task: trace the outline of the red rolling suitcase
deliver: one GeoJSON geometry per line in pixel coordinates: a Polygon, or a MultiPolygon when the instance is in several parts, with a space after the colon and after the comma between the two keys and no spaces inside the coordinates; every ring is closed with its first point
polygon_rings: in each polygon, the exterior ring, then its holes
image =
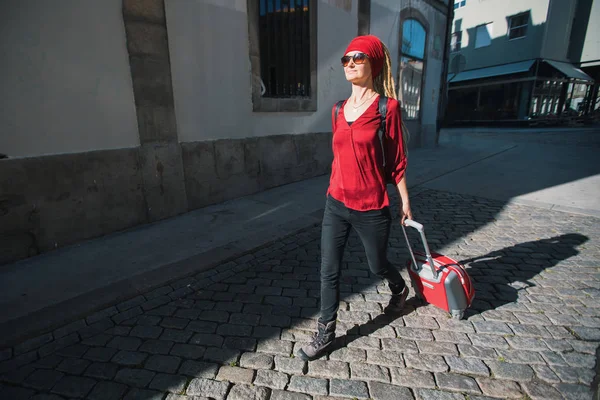
{"type": "Polygon", "coordinates": [[[407,219],[405,225],[415,228],[419,232],[424,245],[425,253],[413,252],[404,226],[402,227],[411,257],[407,262],[407,266],[417,297],[423,299],[429,303],[448,312],[456,319],[461,319],[466,309],[470,306],[475,295],[474,287],[470,278],[464,267],[456,261],[446,256],[435,253],[430,253],[423,226],[415,221],[407,219]]]}

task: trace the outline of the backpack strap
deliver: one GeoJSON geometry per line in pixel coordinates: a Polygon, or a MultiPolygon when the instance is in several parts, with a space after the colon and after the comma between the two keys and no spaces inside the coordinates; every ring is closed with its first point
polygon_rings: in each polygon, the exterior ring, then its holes
{"type": "Polygon", "coordinates": [[[383,167],[386,168],[386,162],[385,145],[384,145],[386,133],[386,120],[387,112],[388,98],[380,95],[378,107],[379,106],[380,119],[381,117],[380,126],[378,133],[382,150],[383,167]]]}
{"type": "Polygon", "coordinates": [[[341,101],[336,102],[335,106],[334,115],[334,120],[337,124],[337,118],[340,110],[344,102],[344,100],[339,100],[341,101]]]}

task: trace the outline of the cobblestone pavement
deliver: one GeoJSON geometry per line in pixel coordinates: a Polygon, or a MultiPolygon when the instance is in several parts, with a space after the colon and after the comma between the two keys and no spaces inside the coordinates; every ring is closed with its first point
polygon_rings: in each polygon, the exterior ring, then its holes
{"type": "MultiPolygon", "coordinates": [[[[55,331],[0,352],[0,399],[135,399],[322,400],[339,398],[387,400],[418,399],[591,399],[600,334],[600,220],[581,216],[429,190],[412,199],[416,220],[424,223],[431,247],[467,263],[476,285],[477,299],[463,321],[455,321],[436,308],[411,301],[404,315],[392,319],[381,314],[389,298],[389,289],[369,273],[360,241],[352,234],[345,258],[337,348],[322,359],[307,363],[292,355],[311,336],[317,315],[319,288],[319,228],[311,229],[219,267],[107,309],[55,331]]],[[[390,255],[392,261],[402,265],[408,256],[399,224],[393,224],[390,255]]]]}

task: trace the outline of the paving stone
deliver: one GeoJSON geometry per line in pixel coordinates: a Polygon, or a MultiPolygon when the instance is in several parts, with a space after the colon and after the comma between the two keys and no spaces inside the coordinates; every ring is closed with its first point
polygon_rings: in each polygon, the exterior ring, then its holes
{"type": "Polygon", "coordinates": [[[114,378],[119,368],[118,364],[108,363],[93,363],[85,370],[84,375],[94,378],[101,379],[110,380],[114,378]]]}
{"type": "Polygon", "coordinates": [[[374,400],[413,400],[414,398],[411,392],[408,388],[377,382],[369,382],[368,384],[370,391],[370,397],[374,400]]]}
{"type": "Polygon", "coordinates": [[[494,360],[498,359],[498,355],[496,352],[496,350],[483,347],[466,345],[460,345],[459,343],[458,348],[461,357],[477,358],[481,360],[494,360]]]}
{"type": "Polygon", "coordinates": [[[553,387],[547,384],[541,382],[533,381],[531,382],[522,383],[523,389],[528,395],[532,400],[559,400],[563,398],[560,393],[553,387]]]}
{"type": "Polygon", "coordinates": [[[439,330],[439,325],[435,318],[429,316],[419,315],[409,314],[411,315],[404,316],[403,319],[406,327],[415,328],[419,328],[433,330],[439,330]]]}
{"type": "Polygon", "coordinates": [[[506,399],[513,398],[517,398],[519,399],[523,397],[523,394],[520,389],[519,385],[515,382],[485,378],[477,378],[477,382],[481,390],[484,394],[488,396],[506,399]]]}
{"type": "Polygon", "coordinates": [[[593,370],[585,368],[581,368],[565,366],[560,366],[554,365],[550,367],[556,374],[559,378],[559,379],[565,383],[578,383],[591,384],[595,374],[593,370]]]}
{"type": "Polygon", "coordinates": [[[269,354],[285,356],[289,356],[292,354],[293,346],[292,342],[274,339],[267,339],[258,343],[257,352],[267,353],[269,354]]]}
{"type": "Polygon", "coordinates": [[[445,317],[441,318],[436,318],[441,331],[442,330],[464,333],[468,334],[469,333],[475,333],[475,330],[471,322],[467,320],[457,320],[445,317]]]}
{"type": "Polygon", "coordinates": [[[231,324],[238,325],[242,325],[257,326],[260,320],[260,316],[255,314],[249,314],[235,313],[231,315],[229,322],[231,324]]]}
{"type": "Polygon", "coordinates": [[[204,355],[206,348],[202,346],[193,345],[189,344],[175,344],[170,351],[170,355],[177,356],[189,359],[200,359],[204,355]]]}
{"type": "Polygon", "coordinates": [[[124,351],[120,351],[110,360],[114,363],[124,366],[128,366],[132,367],[141,366],[146,359],[148,358],[148,354],[140,352],[124,351]]]}
{"type": "Polygon", "coordinates": [[[84,398],[96,384],[96,381],[92,379],[83,377],[66,376],[56,383],[56,385],[52,388],[52,392],[61,395],[69,397],[75,397],[84,398]]]}
{"type": "Polygon", "coordinates": [[[217,375],[216,380],[227,381],[235,383],[252,383],[254,376],[255,371],[254,370],[237,367],[229,366],[222,366],[219,370],[217,375]]]}
{"type": "Polygon", "coordinates": [[[25,386],[40,390],[48,390],[54,386],[64,375],[63,373],[57,371],[51,370],[37,370],[27,377],[27,378],[24,382],[25,386]]]}
{"type": "Polygon", "coordinates": [[[110,341],[106,346],[110,348],[116,348],[114,349],[133,351],[137,350],[142,344],[142,340],[138,338],[130,337],[123,337],[117,336],[110,341]]]}
{"type": "Polygon", "coordinates": [[[539,353],[544,359],[548,365],[555,366],[568,366],[561,353],[550,351],[544,351],[539,353]]]}
{"type": "Polygon", "coordinates": [[[419,354],[406,354],[404,355],[406,366],[407,368],[411,368],[418,369],[426,371],[435,372],[444,372],[448,371],[448,366],[442,356],[419,354]]]}
{"type": "Polygon", "coordinates": [[[0,385],[0,393],[4,398],[12,400],[26,400],[31,399],[32,395],[36,392],[33,390],[27,389],[20,387],[7,386],[1,387],[0,385]]]}
{"type": "Polygon", "coordinates": [[[547,347],[551,350],[557,352],[566,352],[573,351],[573,346],[568,342],[564,340],[546,338],[544,339],[543,339],[547,347]]]}
{"type": "Polygon", "coordinates": [[[276,371],[264,370],[259,370],[256,372],[256,376],[253,383],[255,385],[268,387],[272,389],[278,389],[283,390],[287,385],[289,381],[289,377],[285,373],[276,371]]]}
{"type": "Polygon", "coordinates": [[[585,400],[592,399],[593,394],[590,387],[586,386],[573,384],[562,383],[554,386],[562,395],[565,399],[580,400],[585,400]]]}
{"type": "Polygon", "coordinates": [[[205,397],[197,397],[195,396],[193,397],[169,393],[165,399],[166,400],[211,400],[205,397]]]}
{"type": "Polygon", "coordinates": [[[548,326],[553,324],[544,314],[534,313],[529,313],[515,312],[514,314],[519,320],[521,324],[530,325],[537,325],[548,326]]]}
{"type": "Polygon", "coordinates": [[[18,385],[22,384],[25,379],[33,373],[36,369],[31,365],[27,365],[16,370],[8,372],[0,377],[0,381],[4,382],[18,385]]]}
{"type": "Polygon", "coordinates": [[[570,352],[568,353],[563,353],[562,355],[565,360],[570,366],[575,367],[580,367],[592,369],[596,366],[596,357],[592,355],[585,354],[574,352],[570,352]]]}
{"type": "Polygon", "coordinates": [[[270,400],[312,400],[311,396],[305,394],[297,393],[286,392],[278,390],[273,390],[270,400]]]}
{"type": "Polygon", "coordinates": [[[159,338],[163,331],[163,328],[155,326],[143,326],[136,326],[130,331],[130,336],[137,337],[144,339],[155,339],[159,338]]]}
{"type": "Polygon", "coordinates": [[[411,340],[401,339],[381,339],[383,350],[386,350],[400,352],[404,354],[411,353],[418,353],[419,351],[416,342],[411,340]]]}
{"type": "MultiPolygon", "coordinates": [[[[43,346],[37,350],[37,354],[42,358],[54,353],[59,350],[79,342],[79,337],[77,333],[73,333],[69,335],[49,343],[43,346]]],[[[35,352],[31,352],[29,353],[25,353],[20,357],[26,357],[30,354],[35,354],[35,352]]]]}
{"type": "Polygon", "coordinates": [[[217,334],[224,336],[231,336],[246,337],[251,335],[253,329],[252,326],[246,325],[222,324],[217,329],[217,334]]]}
{"type": "Polygon", "coordinates": [[[260,324],[264,326],[270,326],[284,328],[288,328],[291,324],[291,318],[283,315],[272,315],[268,313],[262,313],[261,317],[260,324]]]}
{"type": "MultiPolygon", "coordinates": [[[[29,398],[28,396],[28,399],[33,400],[62,400],[65,399],[61,396],[60,396],[53,394],[47,394],[41,393],[29,398]]],[[[16,400],[17,399],[11,398],[12,400],[16,400]]]]}
{"type": "Polygon", "coordinates": [[[394,367],[404,367],[405,365],[402,353],[386,350],[367,350],[367,363],[372,364],[394,367]]]}
{"type": "Polygon", "coordinates": [[[125,368],[118,371],[114,381],[118,382],[123,383],[130,386],[143,388],[148,385],[155,375],[155,373],[146,370],[125,368]]]}
{"type": "Polygon", "coordinates": [[[80,375],[87,368],[90,363],[91,362],[83,359],[67,358],[61,362],[56,368],[59,371],[67,373],[73,375],[80,375]]]}
{"type": "Polygon", "coordinates": [[[113,339],[113,336],[105,334],[99,334],[84,338],[81,343],[88,346],[104,346],[113,339]]]}
{"type": "Polygon", "coordinates": [[[409,340],[430,341],[434,339],[433,335],[431,331],[427,329],[416,328],[406,327],[395,327],[396,331],[399,338],[401,338],[409,340]]]}
{"type": "Polygon", "coordinates": [[[209,346],[216,347],[220,347],[223,345],[224,339],[221,335],[207,334],[199,334],[194,335],[189,342],[191,344],[204,346],[209,347],[209,346]]]}
{"type": "Polygon", "coordinates": [[[532,325],[508,324],[511,329],[515,334],[517,336],[531,337],[540,338],[552,338],[552,336],[546,327],[542,326],[532,325]]]}
{"type": "Polygon", "coordinates": [[[525,364],[545,364],[544,360],[540,354],[535,352],[522,350],[504,350],[500,349],[499,351],[498,349],[499,359],[510,363],[525,364]]]}
{"type": "Polygon", "coordinates": [[[240,384],[236,384],[238,385],[233,386],[228,395],[226,400],[267,400],[270,393],[270,390],[266,388],[240,384]]]}
{"type": "Polygon", "coordinates": [[[254,351],[257,345],[257,340],[252,338],[232,337],[226,337],[223,347],[225,348],[232,349],[250,351],[254,351]]]}
{"type": "MultiPolygon", "coordinates": [[[[49,333],[27,340],[19,344],[14,347],[14,356],[26,353],[36,349],[54,340],[52,333],[49,333]]],[[[11,358],[4,355],[2,358],[6,359],[11,358]]]]}
{"type": "Polygon", "coordinates": [[[419,388],[415,390],[416,398],[418,400],[465,400],[465,397],[461,394],[428,389],[419,388]]]}
{"type": "Polygon", "coordinates": [[[308,362],[308,371],[307,375],[320,378],[324,378],[328,379],[332,378],[349,379],[350,377],[350,371],[349,364],[345,362],[337,361],[316,360],[308,362]]]}
{"type": "Polygon", "coordinates": [[[179,370],[179,374],[182,374],[194,377],[211,379],[215,378],[219,367],[217,364],[195,361],[191,361],[187,360],[189,361],[184,361],[179,370]]]}
{"type": "Polygon", "coordinates": [[[549,366],[545,365],[532,365],[533,370],[534,370],[537,377],[541,380],[545,382],[553,384],[555,383],[559,383],[562,381],[558,377],[552,370],[549,366]]]}
{"type": "Polygon", "coordinates": [[[381,340],[377,338],[373,337],[363,336],[347,336],[347,341],[348,339],[347,346],[350,348],[355,348],[367,350],[374,349],[381,349],[381,340]]]}
{"type": "Polygon", "coordinates": [[[188,325],[186,329],[186,330],[195,332],[200,333],[215,333],[219,325],[215,322],[205,321],[191,321],[188,325]]]}
{"type": "Polygon", "coordinates": [[[506,339],[510,346],[514,348],[519,350],[538,351],[543,351],[548,350],[546,343],[541,339],[537,338],[521,337],[507,337],[506,339]]]}
{"type": "Polygon", "coordinates": [[[451,372],[469,375],[488,377],[489,375],[489,371],[486,365],[480,360],[472,358],[463,358],[452,356],[448,356],[444,358],[449,367],[451,372]]]}
{"type": "Polygon", "coordinates": [[[423,341],[417,341],[417,345],[419,349],[422,354],[443,355],[453,355],[458,356],[458,351],[456,345],[451,343],[443,343],[423,341]]]}
{"type": "Polygon", "coordinates": [[[129,391],[123,400],[162,400],[164,395],[162,392],[159,392],[150,390],[140,389],[134,388],[129,391]]]}
{"type": "Polygon", "coordinates": [[[274,364],[274,357],[270,355],[250,352],[242,354],[240,361],[240,366],[244,368],[257,369],[264,369],[268,370],[273,368],[274,364]]]}
{"type": "Polygon", "coordinates": [[[519,321],[512,312],[508,311],[492,310],[487,310],[481,314],[485,319],[487,321],[495,321],[518,324],[519,321]]]}
{"type": "Polygon", "coordinates": [[[182,330],[186,328],[192,321],[189,319],[185,318],[169,317],[165,317],[160,321],[159,325],[165,328],[178,329],[182,330]]]}
{"type": "Polygon", "coordinates": [[[343,361],[348,363],[353,362],[359,362],[367,360],[367,351],[360,349],[355,349],[344,347],[335,350],[329,354],[329,359],[336,361],[343,361]]]}
{"type": "Polygon", "coordinates": [[[368,389],[366,383],[361,381],[351,380],[332,379],[330,382],[330,395],[335,396],[349,397],[359,399],[365,399],[369,398],[368,389]]]}
{"type": "Polygon", "coordinates": [[[435,377],[438,387],[443,390],[445,389],[448,390],[468,393],[471,394],[482,394],[476,381],[472,378],[465,376],[448,373],[436,373],[435,377]]]}
{"type": "Polygon", "coordinates": [[[514,333],[507,324],[503,322],[491,321],[485,321],[483,322],[473,322],[473,325],[478,333],[482,334],[501,335],[511,335],[514,333]]]}
{"type": "MultiPolygon", "coordinates": [[[[596,348],[600,347],[600,343],[596,342],[588,342],[580,340],[568,340],[568,344],[571,345],[574,350],[578,352],[583,353],[594,355],[596,354],[596,348]]],[[[559,351],[554,349],[552,350],[559,351]]]]}
{"type": "Polygon", "coordinates": [[[287,390],[309,394],[316,395],[324,395],[328,394],[328,381],[325,379],[321,379],[303,376],[292,376],[288,385],[287,390]]]}
{"type": "Polygon", "coordinates": [[[410,368],[390,368],[391,382],[396,385],[417,388],[436,388],[433,375],[431,372],[418,370],[410,368]]]}
{"type": "Polygon", "coordinates": [[[127,390],[129,388],[125,385],[113,382],[101,381],[96,385],[86,399],[93,400],[108,400],[121,399],[127,390]]]}
{"type": "Polygon", "coordinates": [[[194,333],[194,332],[188,329],[184,330],[169,329],[165,329],[162,335],[160,336],[160,340],[166,341],[170,341],[178,343],[187,343],[190,339],[194,333]]]}
{"type": "Polygon", "coordinates": [[[392,326],[383,326],[379,327],[373,332],[373,326],[361,326],[359,332],[362,335],[367,335],[371,337],[380,339],[387,338],[396,338],[396,332],[392,326]]]}
{"type": "Polygon", "coordinates": [[[186,394],[196,396],[204,396],[218,400],[225,400],[228,390],[231,384],[228,382],[223,382],[202,378],[194,378],[190,383],[186,391],[186,394]]]}
{"type": "Polygon", "coordinates": [[[444,342],[458,344],[466,344],[470,346],[471,342],[468,337],[465,333],[446,331],[438,330],[434,330],[436,331],[432,331],[434,338],[435,342],[444,342]]]}
{"type": "Polygon", "coordinates": [[[86,353],[90,346],[86,346],[81,344],[77,344],[72,346],[67,347],[57,350],[56,354],[66,357],[74,357],[78,358],[82,356],[86,353]]]}
{"type": "Polygon", "coordinates": [[[495,361],[485,361],[491,371],[493,379],[494,378],[516,381],[521,382],[526,381],[530,381],[533,377],[533,370],[527,365],[515,364],[503,362],[495,361]]]}
{"type": "Polygon", "coordinates": [[[144,368],[152,371],[168,373],[172,374],[176,372],[179,367],[181,362],[181,358],[173,356],[153,355],[145,362],[144,368]]]}
{"type": "Polygon", "coordinates": [[[252,336],[256,338],[277,339],[279,339],[281,335],[281,328],[276,327],[256,326],[258,327],[254,327],[253,331],[252,336]]]}
{"type": "Polygon", "coordinates": [[[166,374],[158,373],[153,379],[149,385],[149,388],[159,390],[163,392],[182,393],[187,383],[187,377],[180,375],[166,374]]]}
{"type": "Polygon", "coordinates": [[[506,341],[502,336],[485,334],[468,334],[469,338],[475,346],[491,348],[498,349],[507,349],[510,347],[506,341]]]}
{"type": "Polygon", "coordinates": [[[97,348],[91,348],[84,354],[83,358],[88,359],[94,361],[105,362],[111,360],[112,358],[118,351],[117,349],[99,347],[97,348]]]}
{"type": "Polygon", "coordinates": [[[225,349],[210,347],[206,351],[203,357],[204,360],[209,361],[216,362],[222,364],[226,364],[237,363],[240,356],[240,352],[236,350],[230,349],[225,349]]]}
{"type": "Polygon", "coordinates": [[[357,363],[352,363],[350,367],[352,379],[367,381],[377,381],[386,383],[390,383],[390,374],[388,368],[377,365],[357,363]]]}

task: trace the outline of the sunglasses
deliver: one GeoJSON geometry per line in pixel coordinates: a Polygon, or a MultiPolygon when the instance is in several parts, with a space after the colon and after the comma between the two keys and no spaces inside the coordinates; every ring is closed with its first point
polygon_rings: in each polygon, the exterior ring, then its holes
{"type": "Polygon", "coordinates": [[[368,60],[368,56],[364,53],[357,53],[351,56],[346,55],[342,57],[341,60],[343,67],[347,67],[350,62],[350,60],[353,60],[354,64],[361,65],[359,64],[364,64],[368,60]]]}

